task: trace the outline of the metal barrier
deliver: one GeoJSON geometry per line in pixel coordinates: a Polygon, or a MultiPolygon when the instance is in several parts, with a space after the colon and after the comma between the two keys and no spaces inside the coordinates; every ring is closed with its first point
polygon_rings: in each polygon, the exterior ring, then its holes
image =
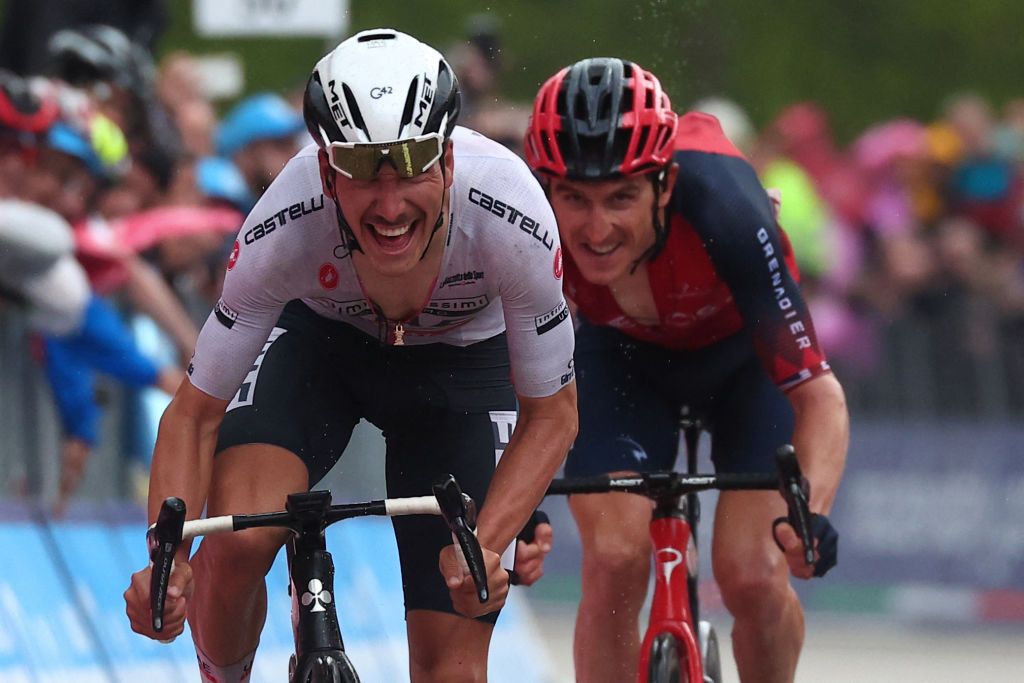
{"type": "Polygon", "coordinates": [[[996,420],[1024,420],[1024,321],[995,317],[978,310],[978,301],[966,300],[952,302],[935,311],[920,311],[881,327],[878,342],[879,352],[876,365],[868,371],[850,366],[840,357],[832,356],[830,360],[846,391],[853,416],[870,419],[919,418],[943,421],[949,418],[996,420]]]}
{"type": "MultiPolygon", "coordinates": [[[[846,391],[855,423],[911,418],[939,423],[951,418],[1014,421],[1024,420],[1024,321],[1011,321],[978,314],[978,302],[965,299],[948,302],[937,310],[920,312],[880,327],[876,365],[868,371],[850,365],[837,355],[830,358],[846,391]]],[[[60,429],[52,404],[51,393],[39,364],[32,357],[25,319],[17,310],[0,310],[0,499],[28,494],[47,500],[56,494],[59,477],[60,429]]],[[[87,498],[125,497],[130,491],[126,463],[125,397],[114,383],[108,382],[101,384],[105,410],[103,440],[90,461],[80,494],[87,498]]],[[[356,433],[357,449],[373,451],[371,457],[345,458],[338,468],[346,470],[346,476],[332,478],[333,487],[344,490],[355,470],[361,479],[380,466],[376,433],[363,427],[356,433]]]]}
{"type": "MultiPolygon", "coordinates": [[[[47,501],[53,500],[58,490],[60,471],[61,429],[55,410],[51,392],[40,363],[32,356],[33,336],[27,325],[25,316],[18,310],[0,310],[0,499],[31,497],[47,501]]],[[[92,454],[81,490],[85,497],[95,498],[123,497],[127,490],[120,452],[122,440],[122,394],[113,383],[103,382],[102,391],[105,413],[102,429],[102,442],[92,454]]]]}

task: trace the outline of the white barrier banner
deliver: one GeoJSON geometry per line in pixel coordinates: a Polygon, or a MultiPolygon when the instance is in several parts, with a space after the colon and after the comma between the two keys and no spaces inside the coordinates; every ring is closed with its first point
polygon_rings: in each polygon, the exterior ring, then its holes
{"type": "Polygon", "coordinates": [[[348,30],[349,12],[349,0],[193,0],[194,27],[198,34],[205,37],[224,36],[322,36],[327,38],[344,36],[348,30]]]}

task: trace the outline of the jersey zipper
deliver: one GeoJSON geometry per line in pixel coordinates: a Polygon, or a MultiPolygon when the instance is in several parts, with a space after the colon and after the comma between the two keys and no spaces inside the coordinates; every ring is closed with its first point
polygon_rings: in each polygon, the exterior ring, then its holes
{"type": "MultiPolygon", "coordinates": [[[[366,300],[372,307],[379,322],[379,341],[383,344],[397,346],[405,346],[405,332],[404,323],[413,320],[418,312],[404,319],[398,320],[392,320],[386,317],[382,308],[367,295],[364,288],[363,293],[366,300]]],[[[419,309],[421,311],[429,302],[437,283],[437,277],[435,277],[428,290],[428,295],[419,309]]]]}
{"type": "Polygon", "coordinates": [[[373,307],[380,322],[379,329],[379,341],[383,344],[397,346],[405,346],[405,332],[404,323],[408,320],[392,320],[386,317],[381,308],[371,301],[373,307]]]}

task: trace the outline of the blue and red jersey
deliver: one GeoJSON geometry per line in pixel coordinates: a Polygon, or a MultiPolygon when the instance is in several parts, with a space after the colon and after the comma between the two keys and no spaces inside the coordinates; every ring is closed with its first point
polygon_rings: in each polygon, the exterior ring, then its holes
{"type": "Polygon", "coordinates": [[[609,288],[586,282],[569,254],[565,255],[565,291],[590,323],[614,327],[628,336],[674,350],[692,352],[748,329],[763,366],[778,386],[786,390],[830,370],[817,340],[810,315],[798,286],[799,275],[789,240],[776,222],[772,206],[752,167],[725,136],[715,117],[693,112],[680,118],[674,158],[680,169],[667,210],[668,237],[663,249],[648,265],[648,273],[660,322],[656,327],[642,324],[628,317],[617,304],[609,288]]]}

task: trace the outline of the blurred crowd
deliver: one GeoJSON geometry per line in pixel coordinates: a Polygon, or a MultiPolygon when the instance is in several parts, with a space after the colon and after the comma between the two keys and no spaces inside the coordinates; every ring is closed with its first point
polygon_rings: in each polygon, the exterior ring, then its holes
{"type": "MultiPolygon", "coordinates": [[[[22,308],[33,332],[30,343],[49,380],[63,429],[61,502],[73,494],[100,433],[97,375],[123,384],[130,392],[152,387],[172,392],[188,363],[198,330],[216,298],[243,217],[291,156],[309,141],[301,115],[301,82],[292,93],[249,95],[219,115],[196,56],[176,50],[155,61],[153,21],[134,27],[128,17],[118,26],[84,23],[47,26],[29,60],[5,62],[0,74],[0,308],[22,308]],[[143,347],[136,323],[143,319],[159,326],[164,353],[143,347]]],[[[698,101],[691,107],[714,114],[759,172],[765,185],[782,193],[780,220],[792,241],[821,341],[837,368],[869,382],[885,368],[888,330],[909,318],[925,318],[961,331],[935,353],[944,354],[955,345],[968,359],[1007,354],[1005,339],[1019,338],[1024,326],[1024,99],[1009,102],[1000,113],[975,94],[951,96],[933,122],[904,119],[880,122],[844,146],[832,136],[826,111],[810,102],[793,104],[759,131],[738,104],[721,98],[698,101]]],[[[447,50],[465,93],[462,123],[519,150],[531,105],[501,98],[501,75],[508,65],[498,26],[488,17],[473,17],[465,39],[447,50]]],[[[137,439],[135,449],[145,456],[151,435],[137,439]]]]}
{"type": "MultiPolygon", "coordinates": [[[[701,104],[712,110],[722,108],[720,114],[759,172],[766,186],[780,188],[783,198],[780,220],[790,237],[816,309],[814,317],[829,354],[870,367],[878,351],[873,342],[872,323],[890,323],[901,318],[931,311],[944,312],[970,301],[961,321],[965,337],[985,326],[972,324],[972,318],[982,315],[1011,324],[1024,318],[1024,189],[1021,173],[1024,156],[1024,99],[1008,103],[1001,118],[984,99],[971,93],[951,96],[936,121],[920,122],[907,117],[873,124],[846,147],[839,146],[830,133],[827,113],[810,102],[789,106],[756,137],[738,110],[719,100],[701,104]]],[[[982,341],[975,339],[976,351],[983,352],[982,341]]]]}

